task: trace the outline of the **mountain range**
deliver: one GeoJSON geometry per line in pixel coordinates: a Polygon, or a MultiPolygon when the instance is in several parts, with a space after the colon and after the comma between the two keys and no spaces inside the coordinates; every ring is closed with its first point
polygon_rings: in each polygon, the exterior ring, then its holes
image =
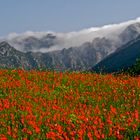
{"type": "Polygon", "coordinates": [[[108,68],[104,71],[112,71],[117,70],[124,67],[132,64],[132,56],[138,57],[139,51],[138,47],[140,35],[140,18],[136,18],[138,19],[118,24],[108,25],[98,28],[100,27],[85,29],[78,32],[63,33],[45,32],[27,32],[22,34],[18,34],[14,33],[10,34],[6,37],[0,39],[0,65],[3,67],[23,67],[26,69],[39,68],[41,67],[50,69],[65,70],[88,70],[93,69],[98,71],[104,66],[108,68]],[[115,65],[112,68],[112,63],[115,65]],[[120,60],[124,60],[123,62],[120,60]]]}

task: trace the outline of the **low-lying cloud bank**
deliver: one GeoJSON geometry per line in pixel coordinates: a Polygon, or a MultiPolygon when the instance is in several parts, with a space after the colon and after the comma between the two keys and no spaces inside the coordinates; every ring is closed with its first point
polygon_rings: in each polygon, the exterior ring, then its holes
{"type": "Polygon", "coordinates": [[[110,39],[114,41],[119,41],[118,35],[128,26],[135,23],[140,23],[140,16],[139,18],[118,24],[113,24],[107,25],[100,27],[94,27],[82,30],[77,32],[61,33],[57,33],[49,31],[50,32],[36,32],[28,31],[24,33],[19,34],[15,33],[10,33],[7,37],[3,38],[1,38],[1,40],[5,40],[7,41],[14,47],[18,50],[25,52],[30,51],[36,52],[40,51],[41,52],[45,52],[57,50],[60,50],[64,48],[77,47],[78,47],[84,43],[87,42],[92,42],[95,38],[100,37],[100,38],[105,37],[110,39]]]}

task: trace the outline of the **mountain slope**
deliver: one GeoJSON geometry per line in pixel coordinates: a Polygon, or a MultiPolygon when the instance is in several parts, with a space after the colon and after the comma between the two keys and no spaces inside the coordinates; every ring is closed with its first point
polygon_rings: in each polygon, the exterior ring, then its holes
{"type": "Polygon", "coordinates": [[[22,64],[26,62],[26,65],[28,65],[28,62],[25,54],[19,51],[18,51],[12,47],[6,42],[1,42],[0,45],[0,62],[1,66],[12,67],[12,66],[15,67],[19,67],[21,66],[22,68],[22,64]]]}
{"type": "Polygon", "coordinates": [[[120,48],[116,50],[117,51],[108,56],[103,60],[93,67],[93,70],[97,72],[113,72],[123,69],[125,69],[133,65],[138,57],[139,59],[140,57],[140,36],[138,37],[132,41],[131,41],[125,45],[120,48]]]}
{"type": "MultiPolygon", "coordinates": [[[[0,56],[0,64],[4,64],[7,66],[11,65],[14,67],[24,66],[26,68],[35,68],[40,67],[49,68],[53,68],[61,70],[86,70],[91,69],[93,65],[94,65],[100,60],[104,58],[108,53],[108,49],[112,46],[112,42],[104,38],[96,38],[92,43],[88,42],[85,43],[79,47],[73,47],[66,49],[49,52],[45,53],[35,52],[28,52],[26,53],[18,51],[12,47],[6,42],[2,42],[0,45],[0,47],[7,51],[4,56],[0,56]],[[105,46],[102,48],[100,48],[100,46],[105,46]],[[8,45],[8,49],[7,47],[8,45]]],[[[0,51],[0,53],[3,53],[2,49],[0,51]]]]}

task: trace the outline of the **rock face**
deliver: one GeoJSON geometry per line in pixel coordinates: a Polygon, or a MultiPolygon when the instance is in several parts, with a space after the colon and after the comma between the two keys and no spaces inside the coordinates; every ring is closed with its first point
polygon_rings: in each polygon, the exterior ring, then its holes
{"type": "Polygon", "coordinates": [[[18,51],[11,46],[6,42],[1,42],[0,45],[0,64],[7,66],[20,67],[22,66],[26,68],[35,68],[40,67],[49,68],[53,68],[61,70],[87,70],[91,68],[94,65],[101,59],[108,54],[107,49],[101,49],[97,46],[100,46],[101,44],[107,47],[111,47],[111,43],[107,40],[104,38],[102,39],[95,39],[95,43],[94,41],[91,43],[88,42],[79,47],[72,47],[68,49],[66,49],[55,51],[45,53],[35,52],[28,52],[26,53],[18,51]]]}
{"type": "Polygon", "coordinates": [[[22,64],[26,63],[26,65],[28,65],[26,57],[27,56],[23,53],[18,51],[12,47],[6,42],[1,42],[0,45],[0,62],[1,66],[8,67],[18,67],[22,66],[22,64]]]}
{"type": "Polygon", "coordinates": [[[136,38],[120,48],[116,50],[117,51],[108,56],[103,60],[93,67],[93,70],[97,72],[104,72],[106,73],[111,72],[115,72],[122,69],[125,69],[133,65],[134,64],[135,64],[137,58],[140,58],[140,36],[136,38]]]}
{"type": "MultiPolygon", "coordinates": [[[[113,33],[109,31],[107,35],[108,36],[103,36],[95,37],[90,41],[85,41],[82,45],[76,46],[67,47],[59,50],[54,50],[46,52],[38,52],[40,51],[35,52],[32,50],[50,49],[56,47],[60,46],[65,44],[66,46],[66,43],[63,44],[63,39],[61,35],[61,40],[57,35],[53,34],[48,34],[44,35],[40,38],[35,36],[22,37],[18,37],[17,36],[15,40],[12,40],[12,44],[15,44],[20,46],[21,50],[17,50],[15,46],[11,45],[11,40],[9,41],[4,41],[0,43],[0,65],[6,67],[23,67],[27,69],[38,68],[42,67],[45,68],[63,70],[88,70],[92,69],[93,65],[96,68],[101,65],[104,61],[105,60],[109,61],[108,63],[112,63],[109,60],[113,61],[111,56],[110,58],[110,54],[118,53],[119,52],[121,54],[119,50],[123,49],[124,47],[129,48],[126,46],[128,45],[139,40],[140,30],[140,23],[134,23],[128,26],[127,26],[120,31],[115,30],[113,33]]],[[[114,63],[119,66],[121,63],[119,62],[123,59],[122,55],[120,60],[118,57],[117,59],[118,61],[114,63]]],[[[105,33],[108,30],[104,30],[104,35],[105,33]]],[[[70,38],[68,35],[66,39],[70,38]]],[[[129,52],[129,55],[131,55],[131,52],[129,52]]],[[[91,35],[90,38],[92,38],[91,35]]]]}

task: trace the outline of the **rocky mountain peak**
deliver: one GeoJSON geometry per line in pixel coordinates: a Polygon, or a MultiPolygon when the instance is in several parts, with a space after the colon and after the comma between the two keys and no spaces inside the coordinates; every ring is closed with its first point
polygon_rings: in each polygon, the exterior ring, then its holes
{"type": "Polygon", "coordinates": [[[1,42],[0,43],[0,48],[4,47],[5,48],[9,48],[10,46],[8,42],[4,41],[3,41],[1,42]]]}
{"type": "Polygon", "coordinates": [[[3,42],[0,42],[0,56],[8,56],[15,51],[15,49],[9,45],[9,43],[5,41],[1,41],[3,42]]]}

